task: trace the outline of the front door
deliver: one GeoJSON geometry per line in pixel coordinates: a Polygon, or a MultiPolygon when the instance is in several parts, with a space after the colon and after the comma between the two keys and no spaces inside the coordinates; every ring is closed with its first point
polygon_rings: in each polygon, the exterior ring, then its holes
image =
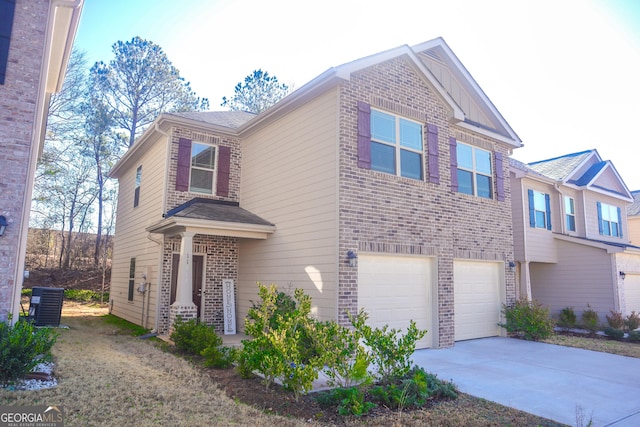
{"type": "MultiPolygon", "coordinates": [[[[203,282],[203,273],[204,255],[193,255],[192,272],[192,301],[197,307],[197,318],[200,319],[202,315],[202,306],[201,302],[202,298],[203,282]]],[[[170,305],[174,303],[176,299],[176,295],[178,271],[180,256],[180,254],[174,253],[172,259],[171,287],[170,305]]]]}

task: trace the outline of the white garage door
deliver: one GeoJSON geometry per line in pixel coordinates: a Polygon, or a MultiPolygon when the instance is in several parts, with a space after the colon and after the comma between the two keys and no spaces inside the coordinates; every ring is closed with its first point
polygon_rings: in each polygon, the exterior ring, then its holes
{"type": "Polygon", "coordinates": [[[432,314],[431,303],[431,291],[433,268],[433,262],[431,258],[405,256],[395,256],[371,254],[359,254],[358,261],[358,309],[364,308],[369,315],[369,324],[374,327],[381,327],[387,324],[391,328],[406,330],[411,319],[415,321],[419,329],[425,329],[429,331],[425,337],[417,343],[416,348],[423,348],[430,347],[432,342],[431,318],[432,314]]]}
{"type": "Polygon", "coordinates": [[[497,325],[500,319],[501,303],[501,296],[503,268],[501,263],[454,260],[454,299],[455,321],[455,341],[500,335],[500,329],[497,325]]]}
{"type": "Polygon", "coordinates": [[[640,313],[640,274],[626,274],[624,281],[624,294],[625,298],[626,314],[630,314],[632,310],[637,312],[635,313],[640,313]]]}

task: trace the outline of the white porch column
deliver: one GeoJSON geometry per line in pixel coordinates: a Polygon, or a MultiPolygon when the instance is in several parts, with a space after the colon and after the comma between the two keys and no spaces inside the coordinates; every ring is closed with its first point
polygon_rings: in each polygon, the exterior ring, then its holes
{"type": "Polygon", "coordinates": [[[193,319],[197,318],[197,307],[193,302],[192,288],[193,252],[193,238],[196,233],[190,232],[182,232],[181,236],[180,259],[178,269],[176,296],[176,301],[170,306],[170,331],[173,331],[173,324],[178,316],[185,320],[193,319]]]}
{"type": "Polygon", "coordinates": [[[521,264],[521,279],[520,283],[521,287],[521,297],[527,299],[525,300],[531,301],[532,299],[531,285],[530,270],[530,261],[526,261],[521,264]]]}

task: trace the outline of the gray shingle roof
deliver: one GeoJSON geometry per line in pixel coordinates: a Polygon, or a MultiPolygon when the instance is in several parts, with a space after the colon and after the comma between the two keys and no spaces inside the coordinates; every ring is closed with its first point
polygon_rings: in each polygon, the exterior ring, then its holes
{"type": "Polygon", "coordinates": [[[275,225],[246,210],[240,207],[238,203],[221,201],[201,198],[195,198],[169,211],[165,216],[169,217],[173,216],[178,217],[216,221],[272,226],[275,225]]]}
{"type": "Polygon", "coordinates": [[[630,216],[640,216],[640,190],[635,190],[637,191],[632,191],[631,193],[634,199],[634,202],[627,206],[627,215],[630,216]]]}
{"type": "Polygon", "coordinates": [[[558,181],[564,180],[571,173],[588,157],[595,151],[593,150],[588,150],[582,152],[574,153],[550,159],[529,163],[528,167],[548,177],[558,181]]]}
{"type": "Polygon", "coordinates": [[[172,115],[211,124],[235,129],[241,126],[256,116],[255,114],[243,111],[206,111],[204,112],[177,112],[167,113],[168,115],[172,115]]]}

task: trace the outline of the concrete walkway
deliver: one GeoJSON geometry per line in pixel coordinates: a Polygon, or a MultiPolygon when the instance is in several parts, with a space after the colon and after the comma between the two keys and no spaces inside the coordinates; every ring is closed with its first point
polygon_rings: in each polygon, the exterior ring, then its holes
{"type": "Polygon", "coordinates": [[[507,338],[490,338],[457,342],[453,348],[418,350],[413,357],[415,363],[444,380],[452,380],[462,392],[570,425],[587,425],[591,419],[594,426],[640,426],[640,359],[547,344],[507,338]],[[582,415],[581,424],[576,419],[582,415]]]}

